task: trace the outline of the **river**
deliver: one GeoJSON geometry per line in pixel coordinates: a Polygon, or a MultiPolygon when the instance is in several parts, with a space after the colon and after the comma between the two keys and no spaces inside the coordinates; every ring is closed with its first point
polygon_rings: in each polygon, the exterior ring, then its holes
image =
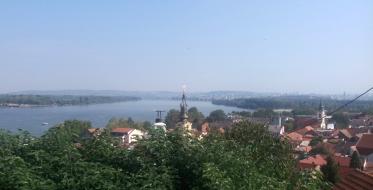
{"type": "MultiPolygon", "coordinates": [[[[79,106],[56,106],[46,107],[24,108],[0,108],[0,128],[6,129],[12,131],[17,131],[19,128],[27,130],[34,135],[40,135],[50,127],[69,119],[75,119],[91,121],[93,127],[104,127],[111,118],[116,117],[120,118],[121,117],[126,118],[131,117],[136,121],[154,121],[156,115],[155,110],[163,110],[167,111],[171,109],[179,109],[179,101],[171,100],[141,100],[139,101],[104,104],[99,104],[79,106]],[[48,125],[41,125],[44,123],[48,123],[48,125]]],[[[192,107],[196,107],[206,116],[213,110],[221,109],[228,113],[234,111],[242,111],[243,109],[218,105],[214,105],[210,102],[198,101],[188,101],[189,108],[192,107]]]]}

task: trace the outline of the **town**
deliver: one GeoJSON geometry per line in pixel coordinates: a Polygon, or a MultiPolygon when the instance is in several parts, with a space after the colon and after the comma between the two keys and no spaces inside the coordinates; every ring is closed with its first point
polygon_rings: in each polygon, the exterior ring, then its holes
{"type": "Polygon", "coordinates": [[[0,190],[266,190],[373,190],[373,1],[305,0],[257,1],[244,0],[132,1],[39,1],[2,0],[0,6],[0,190]]]}
{"type": "MultiPolygon", "coordinates": [[[[369,115],[361,113],[343,113],[351,120],[348,120],[347,127],[343,128],[337,125],[327,113],[321,100],[319,105],[319,109],[316,115],[307,115],[283,116],[281,111],[274,117],[255,117],[255,113],[247,116],[248,113],[231,113],[226,115],[222,112],[218,118],[208,118],[202,121],[194,127],[188,116],[188,108],[185,91],[183,92],[181,100],[179,115],[177,122],[171,129],[163,120],[162,115],[163,111],[157,111],[157,117],[151,128],[155,130],[160,130],[167,133],[176,129],[181,129],[197,139],[201,139],[208,135],[212,131],[224,134],[225,131],[231,129],[236,124],[242,122],[247,122],[259,124],[265,128],[275,137],[290,142],[293,148],[293,155],[295,160],[297,160],[297,167],[301,170],[312,170],[323,171],[323,167],[330,166],[336,174],[326,173],[328,179],[332,182],[336,184],[334,189],[349,189],[355,186],[366,188],[372,187],[373,183],[373,115],[369,115]],[[288,130],[289,122],[293,126],[292,130],[288,130]]],[[[110,132],[113,137],[120,139],[120,146],[132,149],[136,144],[139,139],[147,138],[147,131],[139,129],[126,127],[124,128],[111,128],[110,132]]],[[[106,128],[89,128],[87,134],[91,137],[98,137],[106,128]]]]}

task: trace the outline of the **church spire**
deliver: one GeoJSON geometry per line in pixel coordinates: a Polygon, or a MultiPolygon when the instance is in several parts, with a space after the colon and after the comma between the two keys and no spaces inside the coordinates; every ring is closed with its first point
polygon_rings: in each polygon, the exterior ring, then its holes
{"type": "Polygon", "coordinates": [[[320,98],[320,102],[318,114],[318,119],[321,120],[320,127],[320,128],[325,129],[326,129],[326,113],[324,107],[324,106],[321,99],[320,98]]]}
{"type": "Polygon", "coordinates": [[[187,115],[188,109],[187,111],[188,107],[188,104],[187,106],[186,100],[185,89],[183,89],[182,100],[181,104],[180,105],[180,121],[183,121],[188,119],[188,113],[187,115]]]}
{"type": "Polygon", "coordinates": [[[180,106],[180,121],[176,124],[177,128],[180,128],[186,131],[191,131],[192,129],[192,123],[188,121],[188,106],[186,102],[185,87],[186,86],[183,86],[183,90],[182,99],[180,106]]]}

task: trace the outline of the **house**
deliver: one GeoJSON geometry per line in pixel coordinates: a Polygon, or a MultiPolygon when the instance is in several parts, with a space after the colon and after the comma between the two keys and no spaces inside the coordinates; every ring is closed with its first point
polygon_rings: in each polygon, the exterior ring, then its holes
{"type": "Polygon", "coordinates": [[[360,118],[356,119],[352,119],[350,124],[351,128],[360,128],[364,127],[373,126],[373,117],[371,116],[367,116],[360,118]]]}
{"type": "Polygon", "coordinates": [[[294,149],[297,153],[309,153],[312,149],[312,147],[310,146],[299,146],[294,149]]]}
{"type": "Polygon", "coordinates": [[[313,116],[303,115],[298,115],[297,117],[296,115],[294,122],[296,127],[302,128],[303,127],[310,126],[315,127],[319,127],[320,125],[320,123],[318,119],[313,116]]]}
{"type": "Polygon", "coordinates": [[[300,134],[296,132],[292,132],[286,135],[290,140],[291,142],[299,144],[303,141],[303,136],[300,134]]]}
{"type": "Polygon", "coordinates": [[[302,135],[303,136],[308,135],[312,136],[316,136],[318,135],[316,131],[315,131],[313,127],[309,126],[306,126],[306,127],[296,130],[297,133],[302,135]]]}
{"type": "Polygon", "coordinates": [[[350,166],[351,158],[346,156],[336,155],[334,155],[333,158],[334,161],[338,164],[339,168],[338,172],[340,177],[343,179],[344,178],[355,169],[348,167],[350,166]]]}
{"type": "Polygon", "coordinates": [[[145,133],[140,130],[131,128],[114,128],[111,130],[111,134],[114,138],[115,137],[121,138],[121,142],[124,144],[130,144],[137,141],[139,139],[144,138],[145,133]]]}
{"type": "Polygon", "coordinates": [[[315,169],[319,170],[321,166],[325,165],[327,163],[325,159],[322,155],[318,154],[314,156],[310,156],[304,159],[299,161],[298,163],[298,167],[301,169],[315,169]]]}
{"type": "Polygon", "coordinates": [[[364,170],[373,170],[373,134],[363,134],[356,145],[356,149],[357,149],[359,153],[362,157],[364,161],[363,162],[363,166],[364,170]]]}
{"type": "Polygon", "coordinates": [[[362,155],[369,155],[373,153],[373,134],[364,134],[359,140],[356,146],[357,149],[361,156],[362,155]]]}
{"type": "Polygon", "coordinates": [[[339,182],[334,185],[333,190],[371,190],[373,186],[373,175],[367,173],[360,170],[354,170],[351,172],[339,182]]]}

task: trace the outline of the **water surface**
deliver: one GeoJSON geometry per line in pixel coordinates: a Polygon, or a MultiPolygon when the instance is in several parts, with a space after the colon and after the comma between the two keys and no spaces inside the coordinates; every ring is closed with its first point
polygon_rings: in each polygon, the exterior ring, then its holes
{"type": "MultiPolygon", "coordinates": [[[[179,109],[179,101],[169,100],[140,100],[142,101],[125,102],[79,106],[60,106],[28,108],[0,108],[0,127],[11,131],[15,131],[20,128],[30,131],[33,135],[39,135],[41,134],[50,127],[69,119],[75,119],[91,121],[94,127],[104,127],[112,117],[125,117],[123,118],[131,117],[137,121],[153,121],[156,115],[155,110],[163,110],[167,111],[171,109],[179,109]],[[46,127],[42,123],[49,123],[46,127]]],[[[197,107],[206,117],[212,110],[221,109],[228,113],[234,111],[240,111],[244,109],[218,105],[214,105],[210,102],[194,101],[189,101],[188,103],[189,107],[197,107]]]]}

